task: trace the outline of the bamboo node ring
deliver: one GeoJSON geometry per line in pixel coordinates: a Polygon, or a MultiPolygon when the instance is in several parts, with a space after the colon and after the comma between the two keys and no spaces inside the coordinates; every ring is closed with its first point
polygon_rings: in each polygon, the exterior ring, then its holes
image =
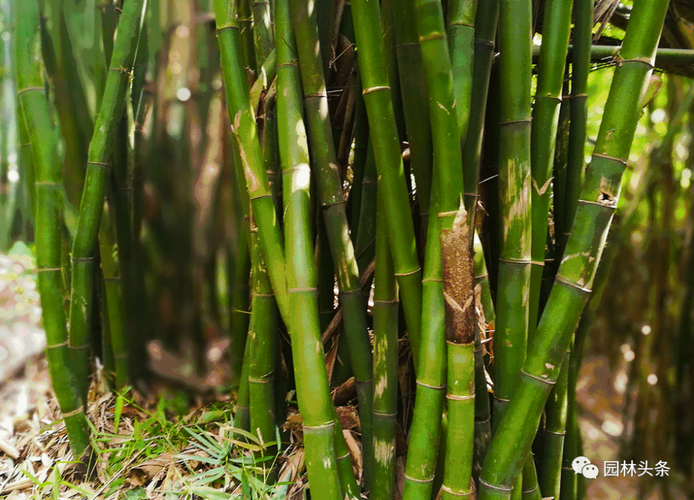
{"type": "Polygon", "coordinates": [[[419,267],[415,269],[415,270],[402,273],[395,273],[393,274],[397,277],[401,277],[410,276],[415,274],[421,271],[421,267],[419,267]]]}
{"type": "Polygon", "coordinates": [[[476,399],[474,394],[470,395],[464,395],[466,396],[451,394],[446,394],[446,399],[454,401],[463,401],[476,399]]]}
{"type": "Polygon", "coordinates": [[[446,385],[445,384],[441,386],[436,386],[430,385],[420,381],[416,381],[416,384],[421,386],[429,388],[435,390],[442,390],[446,389],[446,385]]]}
{"type": "Polygon", "coordinates": [[[303,426],[304,432],[317,431],[334,427],[335,424],[333,420],[323,425],[312,426],[304,424],[303,426]]]}
{"type": "Polygon", "coordinates": [[[76,415],[80,413],[84,413],[84,409],[83,405],[79,405],[81,406],[72,411],[68,412],[62,412],[62,409],[61,412],[64,418],[68,418],[76,415]]]}
{"type": "Polygon", "coordinates": [[[35,91],[39,90],[41,91],[45,91],[45,88],[43,87],[33,86],[31,87],[27,87],[17,92],[17,96],[21,95],[23,93],[31,91],[35,91]]]}
{"type": "Polygon", "coordinates": [[[367,88],[362,91],[362,95],[366,95],[368,94],[386,90],[390,91],[392,87],[388,86],[377,86],[373,87],[367,88]]]}
{"type": "Polygon", "coordinates": [[[424,484],[433,482],[434,478],[432,477],[428,479],[422,479],[414,478],[406,474],[405,475],[406,480],[408,480],[419,483],[424,483],[424,484]]]}
{"type": "Polygon", "coordinates": [[[521,369],[521,376],[525,376],[541,383],[550,386],[554,386],[557,382],[548,378],[545,378],[538,376],[530,374],[527,372],[522,368],[521,369]]]}
{"type": "Polygon", "coordinates": [[[509,492],[513,490],[513,488],[511,487],[500,486],[494,485],[486,481],[480,477],[479,482],[487,488],[499,491],[509,492]]]}
{"type": "Polygon", "coordinates": [[[448,494],[461,497],[465,497],[471,494],[472,490],[465,491],[461,492],[455,492],[445,485],[442,485],[442,490],[447,492],[448,494]]]}
{"type": "Polygon", "coordinates": [[[66,341],[56,344],[46,346],[46,350],[51,349],[59,348],[64,347],[68,345],[68,341],[66,339],[66,341]]]}
{"type": "Polygon", "coordinates": [[[572,281],[560,274],[555,275],[555,280],[560,282],[566,285],[589,294],[592,290],[590,289],[582,286],[572,281]]]}

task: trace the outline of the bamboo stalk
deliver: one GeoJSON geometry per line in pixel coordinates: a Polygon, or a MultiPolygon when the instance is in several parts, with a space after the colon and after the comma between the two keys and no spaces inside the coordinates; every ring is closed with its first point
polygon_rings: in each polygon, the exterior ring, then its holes
{"type": "Polygon", "coordinates": [[[540,295],[547,238],[548,216],[551,194],[552,172],[559,117],[566,56],[570,33],[572,0],[555,0],[547,3],[544,14],[543,31],[543,43],[537,68],[538,72],[537,89],[533,111],[531,140],[532,198],[532,230],[529,334],[531,338],[536,325],[540,306],[540,295]]]}
{"type": "Polygon", "coordinates": [[[570,357],[568,350],[562,362],[562,367],[556,384],[551,393],[546,406],[546,419],[544,431],[542,452],[540,459],[541,464],[539,482],[542,497],[549,497],[560,498],[561,473],[567,422],[567,392],[570,357]]]}
{"type": "Polygon", "coordinates": [[[382,36],[383,32],[377,3],[358,0],[352,3],[356,40],[360,53],[360,75],[370,128],[370,137],[379,177],[383,179],[383,194],[389,202],[384,206],[390,232],[389,236],[397,280],[400,288],[400,295],[416,366],[419,352],[422,302],[421,270],[418,259],[411,214],[395,116],[393,109],[390,85],[387,70],[386,53],[382,36]]]}
{"type": "Polygon", "coordinates": [[[60,188],[62,184],[60,164],[58,159],[56,138],[50,119],[51,114],[48,101],[45,95],[36,38],[39,30],[39,11],[37,2],[20,2],[15,4],[16,54],[17,93],[31,146],[32,163],[35,171],[36,183],[36,231],[35,235],[38,273],[38,287],[41,298],[42,320],[47,339],[46,352],[52,386],[62,413],[73,455],[81,461],[89,449],[89,428],[67,344],[67,335],[61,278],[60,226],[62,222],[60,188]]]}
{"type": "Polygon", "coordinates": [[[417,31],[413,2],[406,2],[392,9],[393,32],[395,36],[397,64],[405,125],[410,149],[410,165],[415,177],[417,187],[416,192],[420,215],[425,233],[428,226],[429,209],[431,192],[432,160],[432,140],[425,80],[420,77],[422,73],[422,56],[417,31]]]}
{"type": "Polygon", "coordinates": [[[614,76],[590,167],[586,172],[586,176],[564,258],[519,379],[515,396],[496,432],[486,458],[481,480],[480,500],[495,498],[508,498],[511,486],[528,451],[544,405],[558,375],[562,359],[576,327],[592,285],[619,194],[621,181],[641,109],[640,98],[653,67],[655,53],[668,5],[666,0],[636,3],[620,53],[622,58],[614,76]]]}
{"type": "Polygon", "coordinates": [[[254,47],[256,56],[259,61],[265,61],[274,47],[274,32],[272,20],[271,8],[269,0],[254,0],[252,4],[253,20],[253,31],[254,47]]]}
{"type": "MultiPolygon", "coordinates": [[[[354,478],[343,477],[346,470],[337,463],[342,456],[342,449],[336,450],[336,437],[342,437],[340,426],[335,421],[335,411],[330,397],[321,341],[316,285],[317,273],[313,255],[311,228],[310,169],[306,129],[302,117],[299,70],[289,10],[288,0],[279,0],[276,4],[276,31],[278,66],[278,81],[277,110],[279,147],[285,190],[285,240],[287,251],[288,287],[291,306],[287,323],[291,336],[298,401],[303,421],[307,468],[313,495],[321,499],[342,499],[344,494],[356,495],[354,478]]],[[[351,473],[348,455],[347,462],[351,473]]]]}
{"type": "Polygon", "coordinates": [[[502,220],[502,245],[497,286],[496,328],[494,337],[495,371],[495,428],[503,414],[505,408],[512,397],[525,356],[527,341],[529,305],[525,295],[530,283],[531,235],[530,130],[531,6],[530,1],[501,0],[499,37],[500,51],[500,76],[502,81],[515,81],[515,85],[502,85],[501,107],[500,162],[499,184],[502,220]]]}
{"type": "Polygon", "coordinates": [[[340,292],[340,302],[343,312],[343,324],[353,373],[356,379],[363,447],[364,470],[370,470],[373,458],[372,419],[372,358],[366,320],[366,312],[361,294],[358,265],[349,232],[344,199],[330,123],[326,90],[318,47],[318,31],[314,15],[310,14],[307,2],[294,0],[292,4],[293,21],[306,111],[309,137],[313,164],[317,167],[318,192],[340,292]]]}
{"type": "MultiPolygon", "coordinates": [[[[265,262],[261,252],[256,230],[251,232],[252,244],[252,287],[253,291],[250,326],[248,334],[249,351],[248,370],[250,425],[251,432],[258,435],[261,441],[265,444],[276,441],[275,396],[274,385],[278,343],[277,332],[278,325],[276,305],[269,280],[265,262]]],[[[277,445],[272,445],[263,450],[262,455],[273,456],[277,450],[277,445]]]]}
{"type": "Polygon", "coordinates": [[[287,285],[283,246],[270,188],[264,168],[264,164],[253,111],[250,104],[248,85],[241,57],[239,26],[236,17],[236,1],[215,0],[214,4],[219,46],[225,85],[227,104],[232,125],[232,133],[238,142],[239,154],[242,161],[241,169],[245,175],[247,192],[258,229],[260,241],[267,262],[271,282],[282,317],[288,317],[288,308],[287,285]]]}
{"type": "Polygon", "coordinates": [[[582,184],[585,164],[585,145],[587,136],[586,127],[588,113],[587,106],[587,88],[590,69],[590,55],[592,40],[593,12],[593,2],[589,0],[575,0],[574,13],[575,24],[573,37],[574,51],[570,52],[572,64],[572,69],[570,103],[570,123],[567,164],[566,185],[563,214],[564,218],[563,231],[556,236],[559,242],[556,259],[560,260],[569,236],[568,232],[572,224],[577,206],[577,202],[582,184]]]}
{"type": "Polygon", "coordinates": [[[101,323],[107,324],[113,359],[115,389],[119,390],[125,386],[128,380],[129,367],[127,343],[125,335],[124,306],[121,275],[122,268],[119,264],[119,258],[118,247],[114,233],[114,220],[115,216],[111,208],[113,202],[110,196],[106,203],[100,226],[99,237],[99,245],[105,297],[104,301],[106,306],[105,316],[101,323]]]}
{"type": "Polygon", "coordinates": [[[94,132],[89,146],[87,170],[84,189],[80,203],[78,224],[72,247],[72,275],[69,335],[69,346],[72,352],[75,374],[83,401],[86,401],[88,384],[88,334],[91,324],[91,316],[93,257],[102,212],[107,174],[110,169],[110,157],[116,128],[120,121],[125,104],[128,85],[146,2],[145,0],[133,0],[124,6],[114,47],[100,110],[94,125],[94,132]]]}
{"type": "MultiPolygon", "coordinates": [[[[454,344],[467,344],[474,342],[474,320],[469,319],[474,313],[472,263],[470,257],[471,246],[467,215],[463,206],[463,180],[460,142],[461,138],[461,126],[458,120],[451,62],[446,38],[442,8],[438,1],[420,1],[416,3],[417,27],[428,94],[434,156],[434,202],[436,217],[430,218],[425,265],[425,291],[443,295],[432,303],[424,297],[432,312],[426,310],[422,318],[422,345],[428,348],[421,351],[419,360],[422,368],[417,374],[417,393],[407,463],[404,499],[419,498],[430,495],[436,463],[440,417],[429,413],[428,405],[440,412],[444,401],[445,373],[435,369],[430,373],[432,364],[445,367],[445,339],[454,344]],[[440,312],[445,318],[445,336],[439,329],[440,312]],[[444,295],[443,310],[434,312],[434,308],[444,295]],[[435,280],[437,285],[429,284],[428,280],[435,280]],[[417,448],[427,441],[425,449],[417,448]]],[[[444,477],[444,491],[446,496],[468,492],[470,485],[472,442],[474,422],[474,400],[471,413],[467,411],[465,402],[454,409],[455,421],[449,419],[446,446],[446,465],[455,463],[461,470],[447,468],[444,477]]],[[[463,379],[474,374],[474,363],[471,349],[469,358],[459,356],[459,346],[448,344],[449,357],[466,365],[448,367],[450,379],[461,383],[460,391],[456,386],[451,394],[455,400],[459,391],[466,392],[463,397],[470,399],[469,388],[463,379]]]]}
{"type": "MultiPolygon", "coordinates": [[[[470,110],[467,133],[464,138],[463,151],[464,186],[469,193],[477,192],[478,187],[482,140],[490,78],[499,13],[499,0],[489,0],[478,3],[475,18],[474,45],[471,98],[470,110]]],[[[474,227],[476,203],[467,202],[466,206],[471,215],[471,223],[474,227]]]]}
{"type": "Polygon", "coordinates": [[[486,341],[493,332],[495,321],[494,305],[492,301],[489,279],[481,243],[479,236],[475,233],[473,246],[474,250],[473,263],[474,276],[475,304],[478,310],[478,319],[476,323],[474,359],[475,367],[475,411],[473,463],[472,475],[477,484],[483,461],[492,435],[490,405],[485,365],[485,350],[482,343],[483,337],[486,341]],[[484,318],[484,323],[480,322],[479,317],[480,311],[484,318]]]}
{"type": "Polygon", "coordinates": [[[385,216],[382,206],[386,201],[380,196],[377,227],[375,281],[373,314],[374,318],[374,356],[373,377],[375,382],[373,410],[374,414],[374,451],[375,455],[372,486],[370,496],[371,500],[389,500],[393,498],[395,486],[395,470],[397,398],[398,340],[398,314],[399,302],[392,258],[388,244],[388,237],[385,216]]]}

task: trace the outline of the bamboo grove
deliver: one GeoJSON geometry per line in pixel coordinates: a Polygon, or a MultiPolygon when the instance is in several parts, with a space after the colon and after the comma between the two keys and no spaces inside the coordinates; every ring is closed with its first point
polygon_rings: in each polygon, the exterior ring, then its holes
{"type": "MultiPolygon", "coordinates": [[[[192,344],[197,371],[204,371],[206,341],[227,337],[229,373],[222,390],[235,394],[235,426],[261,436],[264,456],[274,456],[287,445],[287,411],[300,412],[310,499],[396,499],[396,459],[406,455],[403,499],[577,499],[585,492],[569,465],[582,449],[574,398],[583,336],[574,336],[591,293],[615,212],[638,121],[647,102],[653,68],[672,72],[693,61],[691,52],[660,36],[667,16],[675,18],[667,0],[637,0],[618,17],[625,34],[616,47],[593,44],[595,11],[617,3],[586,0],[310,0],[30,0],[4,6],[12,16],[11,64],[17,109],[12,111],[33,229],[50,374],[74,456],[90,465],[90,427],[85,413],[92,375],[98,366],[114,391],[149,380],[148,347],[154,341],[173,351],[192,344]],[[586,165],[588,77],[595,61],[607,58],[615,69],[600,128],[586,165]],[[357,405],[360,453],[356,464],[340,420],[338,400],[357,405]]],[[[277,480],[269,464],[263,481],[277,480]]]]}

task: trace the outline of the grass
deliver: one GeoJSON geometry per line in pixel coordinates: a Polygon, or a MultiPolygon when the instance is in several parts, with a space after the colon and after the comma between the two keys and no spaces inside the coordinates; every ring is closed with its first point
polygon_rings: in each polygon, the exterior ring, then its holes
{"type": "MultiPolygon", "coordinates": [[[[96,458],[93,474],[86,475],[77,468],[68,449],[62,422],[48,417],[22,450],[22,454],[5,484],[0,482],[0,497],[9,494],[8,498],[41,499],[146,499],[271,499],[290,498],[303,489],[303,452],[297,439],[292,439],[293,443],[282,443],[279,431],[276,438],[281,444],[279,458],[262,456],[263,450],[276,442],[263,443],[258,436],[234,427],[234,416],[228,399],[193,405],[193,410],[184,415],[181,411],[189,402],[183,393],[169,390],[151,402],[129,388],[122,393],[105,395],[90,404],[89,415],[94,424],[92,443],[96,458]],[[266,484],[270,471],[280,479],[272,484],[266,484]]],[[[49,408],[49,414],[58,416],[58,408],[49,408]]]]}

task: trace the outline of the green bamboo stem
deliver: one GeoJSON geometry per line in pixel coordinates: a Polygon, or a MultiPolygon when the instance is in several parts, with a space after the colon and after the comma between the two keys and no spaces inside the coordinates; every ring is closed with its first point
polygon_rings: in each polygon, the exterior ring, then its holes
{"type": "Polygon", "coordinates": [[[376,250],[375,246],[377,235],[376,219],[377,209],[377,172],[374,153],[370,143],[367,147],[367,152],[360,190],[361,197],[360,198],[361,204],[357,226],[358,232],[355,241],[355,252],[359,269],[365,269],[375,256],[376,250]]]}
{"type": "Polygon", "coordinates": [[[475,416],[473,469],[472,474],[477,483],[486,451],[491,439],[491,417],[485,370],[485,351],[482,344],[482,333],[487,339],[493,332],[495,320],[494,307],[492,300],[488,273],[479,237],[476,232],[473,245],[474,251],[473,261],[474,277],[474,288],[476,296],[476,306],[484,316],[484,323],[479,322],[479,316],[476,324],[474,360],[475,366],[475,416]],[[485,328],[484,333],[479,330],[485,328]]]}
{"type": "Polygon", "coordinates": [[[253,0],[252,6],[253,18],[253,34],[255,54],[258,61],[265,61],[268,57],[270,53],[274,48],[274,32],[272,18],[270,0],[253,0]]]}
{"type": "Polygon", "coordinates": [[[530,302],[530,336],[534,332],[540,306],[540,294],[545,256],[547,237],[548,214],[551,195],[552,171],[557,133],[565,65],[571,22],[571,11],[573,0],[556,0],[548,3],[545,7],[543,29],[543,42],[538,65],[537,89],[533,111],[531,141],[532,187],[532,232],[530,302]]]}
{"type": "MultiPolygon", "coordinates": [[[[523,500],[542,500],[540,489],[538,483],[538,478],[532,454],[529,454],[524,463],[522,473],[521,480],[522,487],[520,497],[523,500]]],[[[514,490],[514,496],[516,493],[514,490]]]]}
{"type": "Polygon", "coordinates": [[[124,6],[114,47],[100,110],[94,125],[94,132],[89,146],[87,170],[84,189],[80,203],[78,224],[72,247],[72,276],[69,335],[69,346],[72,352],[75,373],[83,400],[86,401],[88,384],[88,334],[91,324],[91,316],[93,257],[102,212],[107,174],[110,169],[109,161],[116,129],[120,121],[126,101],[127,89],[144,12],[145,0],[133,0],[124,6]]]}
{"type": "Polygon", "coordinates": [[[114,227],[114,220],[115,216],[112,211],[113,200],[109,197],[105,206],[99,230],[99,247],[105,297],[106,313],[102,323],[107,324],[113,359],[114,381],[116,390],[122,389],[128,382],[129,365],[124,316],[125,312],[121,276],[122,268],[119,264],[119,256],[114,227]]]}
{"type": "Polygon", "coordinates": [[[37,52],[39,25],[39,10],[36,2],[20,2],[15,4],[17,93],[29,138],[36,181],[36,230],[35,234],[38,274],[38,285],[41,301],[43,324],[47,339],[46,353],[52,385],[64,420],[73,455],[78,460],[82,460],[89,449],[89,428],[76,378],[72,368],[72,361],[67,344],[67,335],[61,278],[60,228],[62,208],[61,191],[62,181],[55,134],[50,119],[51,114],[49,104],[45,95],[40,63],[40,56],[37,52]]]}
{"type": "MultiPolygon", "coordinates": [[[[436,217],[430,217],[426,253],[423,303],[428,305],[422,312],[422,348],[419,359],[420,368],[417,372],[417,393],[407,461],[404,499],[423,498],[431,493],[436,463],[441,412],[445,387],[446,351],[445,339],[458,343],[471,343],[474,339],[474,321],[469,318],[474,312],[472,301],[473,282],[468,223],[465,210],[462,205],[463,183],[459,125],[457,118],[451,64],[446,40],[442,8],[438,1],[416,1],[417,26],[428,93],[434,157],[433,185],[436,195],[432,197],[436,217]],[[441,325],[441,315],[446,321],[441,325]]],[[[470,437],[469,450],[471,455],[474,420],[474,405],[470,418],[448,423],[446,463],[450,460],[461,466],[469,463],[470,471],[449,470],[443,477],[449,493],[468,492],[471,469],[471,461],[463,455],[469,451],[459,446],[458,438],[470,437]]],[[[467,366],[447,367],[454,377],[475,372],[472,355],[467,366]]]]}
{"type": "Polygon", "coordinates": [[[562,456],[560,484],[559,498],[563,500],[575,500],[577,492],[577,476],[572,467],[572,462],[575,457],[579,456],[578,450],[580,437],[580,430],[578,426],[576,408],[577,404],[576,397],[576,385],[578,378],[579,358],[576,347],[575,337],[571,342],[571,351],[569,354],[567,366],[567,394],[566,423],[564,445],[562,456]]]}
{"type": "Polygon", "coordinates": [[[288,286],[291,315],[285,317],[291,336],[298,402],[303,421],[307,468],[313,496],[322,499],[343,499],[343,493],[359,494],[349,489],[348,485],[354,483],[354,478],[344,477],[345,468],[339,467],[343,477],[339,475],[337,459],[342,457],[336,453],[336,437],[342,436],[340,426],[335,423],[335,411],[331,401],[321,342],[317,294],[317,272],[313,254],[311,227],[311,202],[310,193],[311,173],[306,131],[302,117],[301,94],[299,71],[288,1],[280,0],[276,2],[276,31],[278,66],[278,83],[277,108],[279,149],[285,189],[285,241],[287,252],[288,286]]]}
{"type": "Polygon", "coordinates": [[[238,398],[236,403],[235,426],[240,429],[250,432],[250,387],[248,374],[250,366],[250,356],[251,344],[246,341],[243,356],[238,392],[238,398]]]}
{"type": "Polygon", "coordinates": [[[366,312],[362,298],[358,267],[354,249],[349,233],[344,199],[329,117],[327,95],[320,56],[317,26],[315,20],[315,13],[310,15],[307,2],[292,0],[293,25],[296,32],[296,40],[311,149],[312,160],[317,169],[318,192],[340,292],[340,302],[343,313],[343,323],[351,364],[357,387],[363,447],[364,470],[371,470],[373,458],[372,419],[372,355],[367,329],[366,312]]]}
{"type": "Polygon", "coordinates": [[[261,61],[255,51],[255,45],[253,25],[253,13],[251,0],[237,0],[235,5],[238,23],[238,30],[239,36],[238,40],[240,52],[240,56],[245,66],[246,75],[250,81],[261,61]]]}
{"type": "Polygon", "coordinates": [[[76,206],[79,202],[80,191],[85,179],[85,167],[90,139],[93,133],[93,121],[90,115],[85,92],[80,77],[69,33],[62,0],[53,0],[51,7],[53,16],[51,33],[42,22],[42,42],[46,68],[55,93],[55,105],[60,125],[60,131],[64,141],[65,153],[64,162],[66,193],[69,201],[76,206]]]}
{"type": "Polygon", "coordinates": [[[236,138],[242,163],[241,168],[246,178],[246,186],[259,234],[261,245],[266,258],[271,281],[280,312],[283,318],[288,316],[287,284],[283,246],[270,188],[264,166],[254,115],[249,98],[248,85],[241,57],[239,25],[236,18],[235,1],[215,0],[214,4],[220,54],[225,85],[227,104],[232,127],[232,135],[236,138]]]}
{"type": "Polygon", "coordinates": [[[480,500],[495,498],[508,498],[508,492],[527,454],[545,402],[558,376],[561,362],[578,322],[592,285],[619,194],[622,177],[641,110],[640,98],[653,67],[655,53],[668,4],[666,0],[635,4],[620,54],[622,58],[615,72],[590,167],[586,170],[586,176],[566,250],[551,293],[520,376],[515,395],[494,437],[486,458],[481,480],[480,500]]]}
{"type": "Polygon", "coordinates": [[[531,232],[530,124],[531,102],[531,2],[526,0],[518,1],[502,0],[500,11],[499,44],[501,53],[500,60],[500,77],[502,81],[514,81],[515,85],[504,85],[501,92],[499,197],[501,205],[502,246],[499,264],[497,288],[496,328],[494,339],[495,371],[495,428],[512,397],[525,356],[527,342],[529,305],[526,294],[530,284],[531,232]]]}
{"type": "MultiPolygon", "coordinates": [[[[403,498],[407,500],[427,499],[431,496],[437,461],[438,446],[441,429],[441,421],[446,385],[446,358],[445,331],[446,327],[441,243],[440,242],[439,217],[429,217],[425,266],[422,286],[423,290],[422,301],[428,306],[422,309],[422,340],[420,348],[420,360],[417,372],[417,380],[414,411],[410,431],[403,498]]],[[[433,186],[438,186],[437,177],[438,171],[434,170],[433,186]]],[[[431,208],[436,209],[436,196],[432,200],[431,208]]]]}
{"type": "Polygon", "coordinates": [[[247,384],[247,375],[243,378],[242,371],[245,365],[244,361],[246,341],[250,320],[250,287],[251,257],[250,244],[251,240],[250,227],[250,202],[243,170],[243,162],[239,152],[238,142],[233,136],[230,142],[233,167],[232,175],[234,179],[233,187],[237,222],[237,237],[233,243],[236,245],[231,294],[231,306],[229,331],[230,339],[230,378],[232,387],[239,387],[240,383],[247,384]]]}
{"type": "MultiPolygon", "coordinates": [[[[482,144],[482,139],[490,78],[499,13],[499,0],[489,0],[478,3],[475,18],[473,68],[472,72],[473,76],[470,109],[467,132],[464,138],[463,151],[463,166],[464,184],[468,193],[477,192],[482,144]]],[[[475,218],[476,205],[468,202],[467,206],[472,222],[475,218]]]]}
{"type": "Polygon", "coordinates": [[[398,72],[405,124],[410,151],[410,165],[416,179],[416,191],[422,225],[425,232],[428,225],[429,210],[431,191],[432,161],[432,140],[425,80],[420,77],[422,73],[422,57],[414,12],[414,2],[407,2],[392,9],[398,72]]]}
{"type": "Polygon", "coordinates": [[[374,302],[373,310],[374,322],[374,364],[373,368],[374,390],[373,416],[374,424],[374,452],[373,479],[370,496],[371,500],[389,500],[393,498],[395,486],[395,461],[397,401],[398,337],[398,314],[399,302],[392,258],[388,244],[388,235],[384,211],[381,205],[386,202],[380,196],[377,226],[374,302]]]}
{"type": "Polygon", "coordinates": [[[573,221],[582,184],[585,161],[585,145],[587,136],[586,127],[588,114],[587,105],[587,93],[588,78],[590,71],[590,54],[592,41],[593,11],[594,3],[590,0],[575,0],[574,13],[575,24],[573,38],[574,50],[571,54],[572,69],[570,103],[570,126],[568,144],[566,183],[563,214],[563,231],[557,234],[558,244],[556,259],[560,260],[569,236],[568,232],[573,221]]]}
{"type": "Polygon", "coordinates": [[[544,431],[542,453],[540,459],[541,469],[540,467],[539,483],[542,497],[549,497],[560,498],[560,491],[561,475],[567,420],[567,392],[570,356],[568,350],[562,362],[562,367],[556,384],[552,390],[545,409],[546,419],[544,431]]]}
{"type": "Polygon", "coordinates": [[[31,218],[35,221],[36,203],[36,185],[35,180],[36,176],[32,154],[31,143],[27,126],[27,121],[21,107],[20,101],[17,97],[17,124],[20,142],[21,164],[20,179],[24,179],[25,184],[29,193],[30,209],[31,218]]]}
{"type": "MultiPolygon", "coordinates": [[[[363,97],[361,93],[361,85],[358,79],[356,83],[359,90],[356,97],[353,135],[354,137],[354,153],[352,165],[353,176],[348,199],[347,209],[351,234],[357,253],[357,259],[359,263],[358,245],[357,244],[359,229],[359,220],[362,207],[362,184],[366,170],[369,136],[368,119],[363,97]]],[[[373,151],[370,156],[373,158],[373,151]]]]}
{"type": "MultiPolygon", "coordinates": [[[[276,440],[275,398],[274,385],[278,343],[277,332],[278,322],[276,305],[269,280],[265,262],[258,242],[257,231],[253,231],[251,235],[252,241],[252,285],[253,293],[250,326],[248,334],[249,352],[248,382],[249,387],[250,426],[252,434],[257,434],[262,442],[267,444],[276,440]]],[[[277,445],[266,447],[261,454],[269,456],[276,454],[277,445]]]]}
{"type": "MultiPolygon", "coordinates": [[[[447,33],[453,78],[454,94],[457,106],[458,131],[462,142],[466,138],[471,109],[471,98],[473,82],[474,62],[474,45],[475,29],[474,25],[477,6],[477,0],[454,0],[448,4],[447,33]]],[[[466,194],[466,210],[471,211],[477,199],[477,188],[476,183],[472,183],[466,187],[471,192],[466,194]]]]}
{"type": "MultiPolygon", "coordinates": [[[[469,431],[474,428],[475,412],[475,380],[474,357],[475,346],[474,342],[461,343],[447,341],[448,368],[447,381],[448,422],[444,478],[441,500],[452,500],[456,498],[474,498],[472,483],[473,441],[474,433],[469,431]]],[[[470,320],[474,321],[474,309],[471,305],[468,309],[472,312],[470,320]]],[[[470,326],[474,329],[474,323],[470,326]]]]}
{"type": "Polygon", "coordinates": [[[356,40],[360,55],[360,74],[369,123],[371,144],[374,152],[378,174],[383,181],[383,193],[388,202],[385,207],[386,218],[388,222],[390,247],[392,251],[396,275],[400,289],[400,294],[416,367],[418,363],[419,353],[422,301],[421,269],[419,264],[405,176],[388,75],[385,49],[384,45],[378,3],[358,0],[352,3],[356,40]]]}

